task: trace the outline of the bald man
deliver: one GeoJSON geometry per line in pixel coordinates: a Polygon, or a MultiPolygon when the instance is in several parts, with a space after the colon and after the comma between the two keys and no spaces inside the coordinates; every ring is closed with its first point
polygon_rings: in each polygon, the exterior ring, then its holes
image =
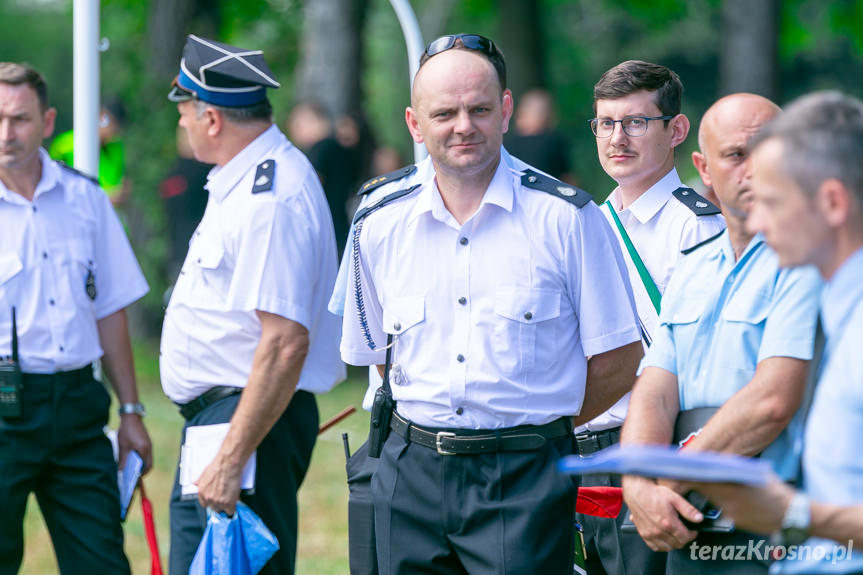
{"type": "MultiPolygon", "coordinates": [[[[384,443],[372,484],[380,573],[563,573],[572,571],[575,482],[556,470],[561,456],[575,452],[573,426],[606,410],[631,386],[642,351],[626,270],[615,239],[589,194],[541,174],[509,154],[500,145],[513,109],[502,55],[491,40],[471,33],[441,37],[427,46],[414,85],[412,105],[406,110],[406,123],[414,140],[427,146],[430,157],[418,165],[381,178],[362,189],[377,195],[355,218],[350,289],[344,316],[342,356],[351,365],[381,365],[386,376],[378,397],[396,399],[397,407],[384,443]]],[[[384,401],[373,408],[373,421],[386,421],[384,401]]]]}
{"type": "MultiPolygon", "coordinates": [[[[813,268],[780,269],[778,260],[761,235],[748,232],[745,223],[752,204],[747,144],[761,126],[780,112],[776,104],[753,94],[735,94],[720,99],[704,114],[699,135],[701,150],[692,157],[705,185],[714,187],[728,228],[723,234],[692,249],[677,268],[664,294],[658,332],[640,367],[622,435],[622,444],[683,444],[685,449],[706,450],[754,456],[770,461],[780,478],[794,480],[799,466],[798,441],[801,423],[798,411],[804,392],[808,363],[812,356],[820,280],[813,268]]],[[[696,509],[692,503],[697,499],[672,482],[627,476],[623,480],[624,497],[639,533],[653,550],[669,551],[667,573],[766,573],[769,558],[761,537],[739,530],[729,533],[707,531],[704,517],[711,509],[696,509]],[[742,557],[733,552],[739,544],[757,550],[742,557]]]]}

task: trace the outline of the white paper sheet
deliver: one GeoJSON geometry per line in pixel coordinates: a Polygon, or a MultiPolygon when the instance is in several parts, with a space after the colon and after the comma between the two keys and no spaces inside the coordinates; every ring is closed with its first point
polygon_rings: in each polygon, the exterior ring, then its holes
{"type": "MultiPolygon", "coordinates": [[[[181,449],[180,469],[180,483],[183,497],[194,496],[199,492],[195,483],[208,465],[213,461],[230,428],[230,423],[208,425],[192,426],[186,429],[185,441],[181,449]]],[[[241,490],[252,490],[254,486],[256,466],[256,453],[253,453],[244,467],[242,477],[241,490]]]]}

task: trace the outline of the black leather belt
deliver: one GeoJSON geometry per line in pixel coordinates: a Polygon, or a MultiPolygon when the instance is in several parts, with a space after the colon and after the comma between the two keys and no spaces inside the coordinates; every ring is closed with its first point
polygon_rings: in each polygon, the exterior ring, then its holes
{"type": "Polygon", "coordinates": [[[583,456],[592,454],[606,448],[619,442],[620,436],[620,427],[613,428],[594,432],[577,433],[575,437],[579,455],[583,456]]]}
{"type": "Polygon", "coordinates": [[[401,417],[397,412],[392,414],[391,429],[408,441],[435,450],[442,455],[470,454],[537,450],[545,444],[546,440],[566,436],[572,432],[571,419],[564,417],[540,426],[527,425],[496,430],[438,429],[418,426],[401,417]]]}
{"type": "Polygon", "coordinates": [[[181,414],[187,421],[190,420],[207,407],[223,399],[242,392],[243,388],[231,386],[217,386],[210,389],[188,403],[182,404],[177,404],[181,414]]]}

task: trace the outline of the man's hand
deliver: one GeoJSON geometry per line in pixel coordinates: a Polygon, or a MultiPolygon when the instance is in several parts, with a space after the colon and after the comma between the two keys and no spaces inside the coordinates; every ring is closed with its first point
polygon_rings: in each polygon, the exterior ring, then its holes
{"type": "Polygon", "coordinates": [[[123,414],[121,418],[117,436],[119,451],[119,466],[122,470],[127,455],[130,450],[136,451],[141,457],[144,463],[142,471],[142,475],[147,473],[152,467],[152,447],[151,440],[140,416],[136,414],[123,414]]]}
{"type": "Polygon", "coordinates": [[[777,531],[781,526],[784,514],[795,491],[791,488],[774,475],[765,487],[756,487],[725,483],[694,483],[687,486],[703,494],[716,506],[722,508],[723,512],[732,518],[738,527],[756,533],[767,535],[777,531]]]}
{"type": "Polygon", "coordinates": [[[234,515],[235,507],[240,495],[243,466],[235,466],[227,463],[221,458],[217,456],[204,470],[196,483],[198,490],[198,501],[202,507],[208,507],[217,512],[223,511],[230,515],[234,515]]]}
{"type": "Polygon", "coordinates": [[[703,515],[676,492],[649,479],[635,476],[624,476],[622,484],[624,499],[628,506],[631,517],[639,533],[649,548],[655,551],[669,551],[681,548],[697,536],[697,532],[688,529],[679,518],[682,516],[691,521],[696,522],[703,520],[703,515]]]}

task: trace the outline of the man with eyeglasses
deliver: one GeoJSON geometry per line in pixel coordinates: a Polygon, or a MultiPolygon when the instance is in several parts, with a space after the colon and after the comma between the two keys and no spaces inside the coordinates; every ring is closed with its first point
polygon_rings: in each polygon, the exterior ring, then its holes
{"type": "MultiPolygon", "coordinates": [[[[797,411],[803,399],[808,363],[812,357],[820,282],[814,268],[780,269],[778,256],[764,243],[764,237],[746,228],[753,202],[749,142],[762,126],[781,112],[773,102],[753,94],[734,94],[720,99],[704,114],[699,133],[700,150],[693,158],[705,185],[713,185],[728,226],[724,233],[692,250],[677,268],[665,293],[657,334],[641,365],[622,436],[623,444],[676,444],[691,450],[707,450],[759,457],[768,462],[785,481],[794,480],[798,471],[801,416],[797,411]]],[[[729,560],[727,554],[706,562],[693,551],[702,546],[728,548],[764,546],[763,538],[739,529],[730,531],[722,515],[675,482],[624,475],[622,484],[633,523],[652,550],[668,551],[667,572],[678,574],[766,574],[767,558],[755,555],[729,560]]]]}
{"type": "Polygon", "coordinates": [[[574,452],[573,415],[578,424],[604,411],[630,387],[642,350],[625,269],[617,243],[589,194],[544,175],[508,154],[501,145],[513,108],[503,56],[491,40],[475,35],[444,36],[430,43],[421,60],[405,122],[414,140],[427,146],[431,157],[377,188],[380,198],[355,216],[351,278],[343,325],[342,356],[349,364],[382,366],[396,407],[372,482],[380,573],[564,573],[573,568],[575,482],[556,470],[561,456],[574,452]]]}
{"type": "MultiPolygon", "coordinates": [[[[688,136],[690,121],[680,112],[683,87],[677,73],[664,66],[635,60],[624,62],[606,71],[594,87],[594,118],[589,122],[596,139],[599,159],[604,169],[618,184],[600,208],[617,237],[627,265],[646,348],[655,334],[662,295],[675,268],[683,256],[682,252],[720,233],[725,227],[723,219],[715,206],[682,183],[675,168],[675,150],[688,136]]],[[[654,572],[664,564],[665,556],[652,553],[636,533],[621,532],[620,527],[627,514],[625,506],[616,520],[579,514],[577,519],[583,525],[589,573],[633,573],[654,572]]],[[[576,431],[580,454],[589,454],[617,443],[629,401],[629,393],[603,414],[576,431]]],[[[619,486],[619,476],[595,475],[583,478],[584,485],[619,486]]]]}

